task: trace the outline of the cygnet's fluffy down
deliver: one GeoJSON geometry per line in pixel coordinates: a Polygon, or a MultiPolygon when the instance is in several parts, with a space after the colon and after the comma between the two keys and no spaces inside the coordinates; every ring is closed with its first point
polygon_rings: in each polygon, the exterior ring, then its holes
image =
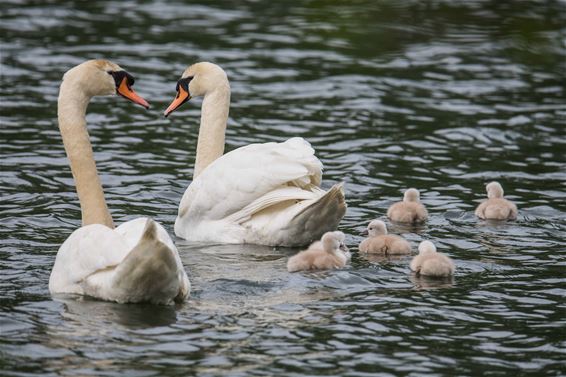
{"type": "Polygon", "coordinates": [[[502,186],[496,181],[487,184],[486,188],[488,199],[480,204],[475,211],[476,216],[481,219],[502,220],[513,220],[517,218],[518,211],[516,205],[510,201],[504,198],[504,192],[502,186]]]}
{"type": "Polygon", "coordinates": [[[380,220],[373,220],[368,225],[367,229],[369,237],[362,241],[359,246],[359,251],[367,253],[376,253],[388,255],[401,254],[411,254],[411,244],[400,236],[387,234],[387,229],[385,223],[380,220]]]}
{"type": "Polygon", "coordinates": [[[424,241],[420,243],[418,248],[419,254],[412,259],[410,266],[411,270],[415,272],[418,275],[434,277],[445,277],[453,275],[455,268],[453,261],[447,256],[436,251],[435,245],[429,241],[424,241]]]}
{"type": "Polygon", "coordinates": [[[345,235],[343,232],[339,231],[334,231],[333,233],[335,234],[340,243],[339,249],[346,257],[348,263],[351,259],[351,253],[345,243],[345,235]]]}
{"type": "Polygon", "coordinates": [[[337,231],[325,233],[320,240],[311,244],[307,250],[302,251],[290,258],[287,264],[287,268],[289,272],[295,272],[305,270],[320,270],[340,268],[344,267],[350,259],[351,255],[344,243],[345,238],[344,233],[337,231]]]}
{"type": "Polygon", "coordinates": [[[387,217],[391,220],[396,222],[411,223],[420,223],[426,221],[428,214],[427,210],[420,201],[420,194],[418,190],[413,188],[411,188],[405,191],[403,201],[395,203],[391,206],[389,208],[387,212],[387,217]]]}

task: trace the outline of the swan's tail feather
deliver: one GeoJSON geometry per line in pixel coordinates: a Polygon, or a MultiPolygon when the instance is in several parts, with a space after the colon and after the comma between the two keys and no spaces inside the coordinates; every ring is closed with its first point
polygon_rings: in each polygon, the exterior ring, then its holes
{"type": "Polygon", "coordinates": [[[343,187],[343,183],[338,183],[322,196],[318,199],[307,206],[299,212],[292,218],[291,223],[299,224],[303,224],[302,229],[304,233],[310,236],[309,242],[319,239],[325,232],[335,230],[346,212],[347,207],[343,187]]]}
{"type": "Polygon", "coordinates": [[[158,239],[158,230],[154,220],[148,219],[141,238],[136,246],[116,268],[112,284],[114,292],[120,293],[116,296],[125,298],[119,301],[130,302],[149,302],[159,304],[168,304],[173,297],[177,296],[180,289],[177,271],[177,264],[174,251],[158,239]]]}
{"type": "Polygon", "coordinates": [[[144,241],[148,242],[157,241],[158,239],[158,235],[157,226],[155,222],[151,218],[147,218],[146,224],[144,228],[140,242],[140,243],[144,241]]]}
{"type": "Polygon", "coordinates": [[[317,200],[310,205],[311,206],[306,207],[294,216],[294,218],[305,215],[303,213],[311,212],[315,209],[319,209],[326,213],[338,215],[340,219],[344,216],[347,207],[346,205],[344,193],[343,189],[344,183],[342,182],[337,184],[336,184],[322,196],[317,200]]]}

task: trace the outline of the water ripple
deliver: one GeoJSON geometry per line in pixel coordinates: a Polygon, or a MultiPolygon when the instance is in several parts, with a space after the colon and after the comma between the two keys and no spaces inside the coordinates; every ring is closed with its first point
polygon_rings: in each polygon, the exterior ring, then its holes
{"type": "Polygon", "coordinates": [[[0,74],[1,233],[0,258],[0,369],[3,375],[175,375],[191,373],[201,375],[421,375],[425,374],[558,375],[564,372],[564,286],[566,211],[564,203],[565,161],[564,15],[562,2],[416,1],[290,4],[271,2],[181,4],[175,1],[62,3],[6,0],[1,6],[0,74]],[[349,208],[341,226],[354,253],[351,266],[339,271],[288,275],[285,262],[296,250],[251,246],[201,245],[176,241],[195,290],[189,302],[181,306],[120,305],[73,297],[51,297],[46,286],[59,244],[80,224],[80,210],[56,122],[57,91],[63,72],[85,59],[102,57],[114,59],[137,77],[136,89],[153,104],[148,112],[109,97],[92,101],[87,119],[97,164],[113,216],[118,223],[143,215],[153,216],[171,231],[180,198],[192,175],[201,102],[193,100],[168,120],[160,115],[173,96],[175,83],[186,66],[198,60],[216,61],[226,69],[233,89],[226,150],[256,142],[281,141],[293,135],[308,138],[325,165],[324,186],[345,181],[349,208]],[[455,277],[443,281],[416,277],[408,269],[410,257],[389,258],[357,254],[361,231],[372,218],[384,218],[387,209],[409,187],[418,187],[432,217],[424,226],[414,228],[389,223],[390,232],[401,233],[415,246],[425,238],[433,241],[458,264],[455,277]],[[477,221],[472,210],[485,197],[484,184],[498,179],[521,211],[517,221],[506,224],[477,221]]]}

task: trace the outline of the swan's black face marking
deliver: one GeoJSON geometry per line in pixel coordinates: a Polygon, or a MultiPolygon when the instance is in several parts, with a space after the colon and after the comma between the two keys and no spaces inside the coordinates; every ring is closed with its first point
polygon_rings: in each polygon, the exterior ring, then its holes
{"type": "Polygon", "coordinates": [[[179,80],[178,81],[176,85],[176,90],[179,94],[179,89],[180,87],[184,89],[189,95],[190,97],[189,86],[190,81],[194,78],[194,76],[190,76],[179,80]]]}
{"type": "Polygon", "coordinates": [[[128,87],[129,88],[134,85],[135,81],[135,79],[132,75],[127,72],[123,70],[119,71],[108,71],[108,74],[112,75],[114,79],[116,87],[117,88],[119,87],[125,77],[127,79],[126,83],[128,87]]]}

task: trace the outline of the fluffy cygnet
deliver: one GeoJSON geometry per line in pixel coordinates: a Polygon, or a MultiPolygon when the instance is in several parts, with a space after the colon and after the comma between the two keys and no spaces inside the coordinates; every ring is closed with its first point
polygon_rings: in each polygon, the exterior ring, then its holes
{"type": "Polygon", "coordinates": [[[362,241],[359,246],[359,251],[367,253],[378,253],[387,255],[394,254],[411,254],[411,244],[400,236],[388,234],[386,226],[384,222],[380,220],[373,220],[368,225],[367,229],[369,237],[362,241]]]}
{"type": "Polygon", "coordinates": [[[290,258],[287,264],[287,268],[289,272],[295,272],[305,270],[321,270],[339,268],[344,267],[350,259],[351,255],[344,243],[345,238],[344,233],[337,231],[325,233],[320,240],[311,244],[308,249],[300,252],[290,258]]]}
{"type": "Polygon", "coordinates": [[[434,277],[444,277],[452,275],[455,269],[455,266],[452,260],[447,256],[441,253],[438,253],[434,244],[429,241],[424,241],[420,243],[418,248],[419,254],[412,259],[410,266],[411,270],[415,272],[419,275],[434,277]]]}
{"type": "Polygon", "coordinates": [[[418,190],[413,188],[411,188],[405,191],[403,201],[395,203],[388,209],[387,214],[388,218],[393,221],[407,223],[419,223],[423,222],[427,219],[428,215],[427,211],[423,204],[420,201],[420,194],[418,190]]]}
{"type": "Polygon", "coordinates": [[[480,204],[475,211],[476,216],[482,219],[501,220],[513,220],[517,218],[518,211],[516,205],[503,197],[504,193],[502,186],[496,181],[487,184],[486,188],[488,199],[480,204]]]}

